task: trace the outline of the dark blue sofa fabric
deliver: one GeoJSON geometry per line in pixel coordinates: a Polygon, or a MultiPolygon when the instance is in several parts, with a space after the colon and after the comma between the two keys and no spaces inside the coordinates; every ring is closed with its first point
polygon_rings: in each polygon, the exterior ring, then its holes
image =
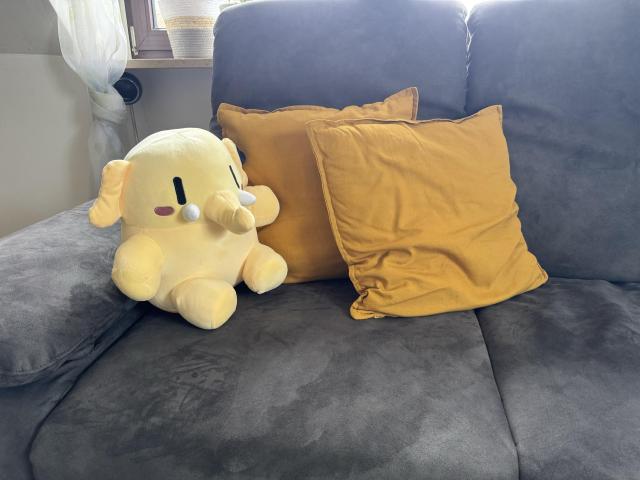
{"type": "Polygon", "coordinates": [[[492,363],[495,375],[517,446],[522,480],[640,480],[640,284],[616,284],[593,280],[552,279],[545,286],[504,303],[477,312],[492,363]]]}
{"type": "Polygon", "coordinates": [[[31,457],[37,480],[102,479],[306,479],[518,479],[517,459],[477,320],[472,311],[423,318],[352,321],[347,312],[354,293],[348,281],[288,285],[262,296],[240,290],[237,314],[222,329],[212,332],[195,329],[175,315],[155,310],[131,328],[126,335],[87,371],[41,429],[33,445],[31,457]]]}
{"type": "Polygon", "coordinates": [[[340,108],[350,105],[380,101],[396,91],[413,86],[418,87],[421,98],[418,112],[419,118],[456,118],[464,115],[466,72],[466,52],[467,30],[465,22],[466,11],[463,5],[455,1],[425,0],[266,0],[224,10],[216,22],[212,92],[212,132],[221,134],[215,116],[220,103],[225,102],[241,106],[268,110],[296,104],[309,104],[340,108]]]}
{"type": "Polygon", "coordinates": [[[37,428],[84,370],[141,315],[142,307],[122,295],[111,282],[110,275],[113,255],[119,242],[119,227],[100,230],[88,224],[86,204],[36,224],[0,240],[0,479],[21,480],[30,478],[31,474],[27,456],[30,444],[37,428]]]}
{"type": "Polygon", "coordinates": [[[495,103],[504,106],[504,127],[510,150],[512,175],[518,187],[517,199],[525,236],[530,247],[550,275],[573,278],[590,278],[617,281],[640,281],[640,2],[636,0],[524,0],[491,2],[479,5],[470,15],[469,26],[471,35],[467,109],[469,113],[495,103]]]}

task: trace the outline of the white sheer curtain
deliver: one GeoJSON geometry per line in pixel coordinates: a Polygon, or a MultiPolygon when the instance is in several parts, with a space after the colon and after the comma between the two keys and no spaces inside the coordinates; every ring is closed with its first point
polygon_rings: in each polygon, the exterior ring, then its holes
{"type": "Polygon", "coordinates": [[[93,173],[94,185],[98,185],[101,171],[106,162],[121,157],[122,144],[117,131],[117,125],[125,119],[126,108],[121,97],[112,86],[123,74],[128,56],[126,35],[121,18],[119,0],[49,0],[58,17],[58,34],[62,54],[69,67],[74,70],[88,87],[93,117],[89,140],[89,150],[93,173]]]}

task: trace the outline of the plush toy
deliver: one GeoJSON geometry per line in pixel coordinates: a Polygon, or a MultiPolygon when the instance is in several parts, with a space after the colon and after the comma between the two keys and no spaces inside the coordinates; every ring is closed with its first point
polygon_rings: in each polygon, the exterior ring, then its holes
{"type": "Polygon", "coordinates": [[[104,167],[99,195],[89,211],[89,220],[97,227],[108,227],[122,217],[122,243],[116,251],[112,273],[112,280],[125,295],[139,301],[149,301],[163,310],[180,313],[190,323],[204,329],[215,329],[224,324],[235,311],[237,299],[233,286],[242,281],[255,293],[263,293],[279,286],[287,275],[287,267],[284,259],[270,248],[258,242],[256,227],[273,223],[279,212],[279,204],[273,192],[266,186],[249,186],[235,144],[229,139],[221,140],[205,130],[189,128],[159,132],[150,136],[134,147],[124,159],[111,161],[104,167]]]}

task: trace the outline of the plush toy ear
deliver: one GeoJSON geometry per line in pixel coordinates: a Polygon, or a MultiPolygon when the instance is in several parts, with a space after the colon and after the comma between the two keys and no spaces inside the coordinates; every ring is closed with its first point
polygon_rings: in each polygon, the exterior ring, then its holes
{"type": "Polygon", "coordinates": [[[235,144],[232,140],[228,138],[224,138],[222,141],[228,151],[238,170],[241,174],[242,178],[242,186],[246,187],[248,183],[248,178],[242,167],[242,163],[235,144]]]}
{"type": "Polygon", "coordinates": [[[111,226],[121,217],[120,200],[125,178],[130,166],[130,162],[123,160],[115,160],[108,162],[103,169],[100,190],[97,198],[89,211],[89,218],[91,223],[96,226],[101,228],[111,226]]]}

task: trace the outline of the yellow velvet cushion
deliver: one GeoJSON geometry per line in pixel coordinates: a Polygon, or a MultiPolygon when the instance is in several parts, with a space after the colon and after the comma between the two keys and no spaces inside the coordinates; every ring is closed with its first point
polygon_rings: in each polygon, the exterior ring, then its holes
{"type": "Polygon", "coordinates": [[[357,319],[387,316],[416,316],[476,308],[496,303],[539,286],[547,280],[547,275],[529,251],[522,234],[515,200],[516,188],[510,177],[508,150],[502,130],[502,111],[500,106],[493,106],[463,120],[391,121],[369,119],[309,122],[308,132],[317,162],[330,221],[339,249],[349,268],[350,277],[360,296],[351,307],[351,315],[357,319]]]}
{"type": "Polygon", "coordinates": [[[347,268],[337,249],[328,220],[314,157],[305,130],[305,122],[317,119],[364,118],[385,118],[416,119],[418,97],[417,88],[407,88],[378,103],[348,107],[341,110],[316,106],[294,106],[271,111],[245,109],[227,104],[220,105],[217,115],[224,136],[231,139],[246,158],[243,166],[251,184],[266,185],[272,189],[279,200],[281,209],[277,221],[259,231],[260,241],[274,249],[286,259],[289,273],[285,282],[291,283],[347,276],[347,268]]]}

